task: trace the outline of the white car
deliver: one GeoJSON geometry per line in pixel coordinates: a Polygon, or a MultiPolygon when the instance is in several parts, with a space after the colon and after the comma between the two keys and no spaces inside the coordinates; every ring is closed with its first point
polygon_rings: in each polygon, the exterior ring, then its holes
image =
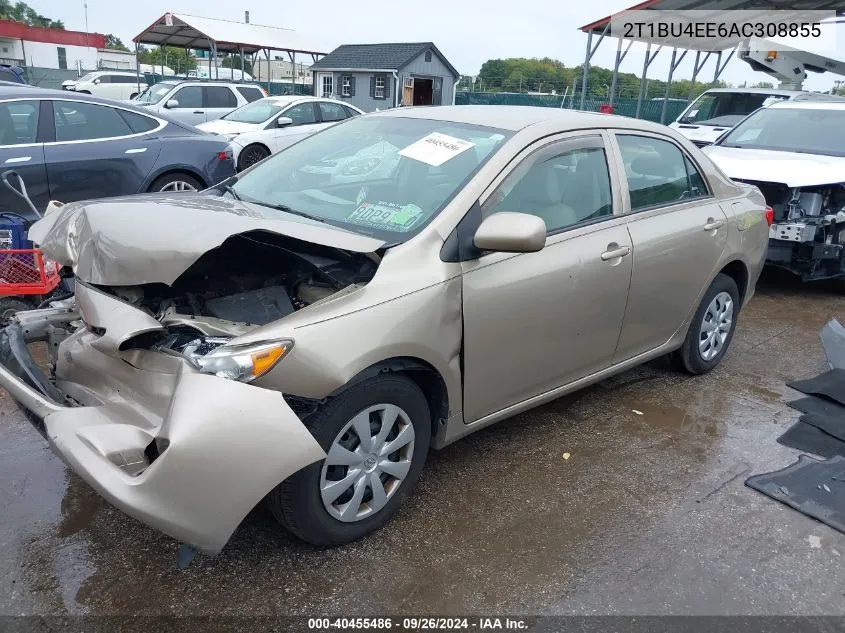
{"type": "Polygon", "coordinates": [[[139,76],[134,72],[99,71],[89,73],[75,80],[67,80],[62,83],[62,89],[88,94],[99,97],[120,100],[129,100],[134,98],[146,88],[147,84],[144,78],[139,76]]]}
{"type": "Polygon", "coordinates": [[[215,120],[242,106],[261,99],[267,96],[263,88],[256,85],[233,82],[197,80],[165,80],[147,88],[133,100],[133,104],[145,108],[153,114],[162,114],[181,122],[196,126],[205,122],[215,120]]]}
{"type": "Polygon", "coordinates": [[[705,153],[731,179],[753,185],[760,189],[772,211],[767,264],[788,270],[806,281],[825,279],[845,279],[845,102],[828,97],[829,100],[792,100],[773,104],[758,110],[740,122],[716,143],[703,149],[705,153]]]}
{"type": "Polygon", "coordinates": [[[723,134],[729,130],[745,117],[761,107],[782,101],[831,100],[831,95],[803,91],[761,88],[723,88],[707,90],[688,106],[669,126],[688,138],[699,147],[704,147],[713,143],[723,134]]]}
{"type": "Polygon", "coordinates": [[[287,147],[311,134],[335,123],[365,113],[359,109],[347,103],[330,99],[302,96],[282,96],[264,98],[241,107],[214,121],[199,125],[199,129],[226,137],[230,141],[235,157],[237,168],[240,171],[287,147]]]}

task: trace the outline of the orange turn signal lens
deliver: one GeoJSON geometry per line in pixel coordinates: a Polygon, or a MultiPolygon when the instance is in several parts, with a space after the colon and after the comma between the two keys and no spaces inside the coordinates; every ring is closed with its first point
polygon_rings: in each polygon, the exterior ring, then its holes
{"type": "Polygon", "coordinates": [[[252,362],[252,374],[253,378],[257,378],[271,369],[287,352],[287,346],[283,344],[270,348],[255,352],[250,355],[252,362]]]}

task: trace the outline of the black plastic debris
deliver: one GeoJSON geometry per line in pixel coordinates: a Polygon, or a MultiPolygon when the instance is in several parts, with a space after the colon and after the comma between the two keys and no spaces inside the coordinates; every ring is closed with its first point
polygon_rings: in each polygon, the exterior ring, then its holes
{"type": "Polygon", "coordinates": [[[820,333],[822,344],[824,350],[831,368],[836,369],[845,369],[845,328],[835,318],[826,324],[822,329],[820,333]]]}
{"type": "Polygon", "coordinates": [[[780,502],[845,534],[845,456],[836,456],[823,461],[815,459],[807,455],[800,455],[797,462],[779,471],[753,476],[746,480],[746,485],[780,502]]]}
{"type": "Polygon", "coordinates": [[[838,455],[845,456],[845,417],[839,418],[808,414],[804,414],[799,421],[778,438],[777,442],[785,446],[828,458],[838,455]]]}
{"type": "Polygon", "coordinates": [[[824,397],[839,403],[845,405],[845,369],[833,369],[810,379],[795,381],[788,383],[788,386],[801,392],[806,394],[824,397]]]}

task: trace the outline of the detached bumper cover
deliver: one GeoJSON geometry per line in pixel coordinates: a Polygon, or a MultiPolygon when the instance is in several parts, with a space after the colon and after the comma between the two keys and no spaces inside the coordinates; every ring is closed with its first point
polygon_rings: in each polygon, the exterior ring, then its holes
{"type": "Polygon", "coordinates": [[[65,406],[55,388],[28,355],[19,327],[12,325],[0,334],[0,383],[29,413],[30,418],[47,438],[54,451],[90,485],[115,506],[144,523],[202,551],[213,553],[220,551],[246,514],[279,483],[303,467],[324,458],[326,454],[286,403],[281,393],[187,370],[179,374],[170,404],[159,424],[143,424],[129,412],[125,402],[110,401],[98,406],[65,406]],[[157,447],[157,454],[147,449],[152,445],[157,447]]]}

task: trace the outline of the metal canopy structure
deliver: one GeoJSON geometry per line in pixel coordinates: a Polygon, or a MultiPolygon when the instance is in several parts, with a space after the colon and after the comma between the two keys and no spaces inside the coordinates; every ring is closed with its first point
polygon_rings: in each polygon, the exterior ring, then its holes
{"type": "MultiPolygon", "coordinates": [[[[752,21],[755,14],[767,22],[772,22],[773,11],[777,11],[778,21],[785,23],[806,11],[832,11],[839,18],[845,15],[845,2],[841,0],[646,0],[629,8],[586,25],[578,29],[588,35],[582,78],[580,108],[584,109],[587,93],[589,64],[605,37],[617,37],[617,49],[608,101],[609,105],[613,106],[618,80],[618,69],[635,40],[645,43],[646,47],[636,111],[639,118],[645,94],[647,70],[664,46],[673,48],[662,108],[660,122],[664,123],[673,75],[689,51],[696,52],[692,80],[693,85],[711,56],[716,58],[712,82],[717,81],[735,52],[746,41],[739,37],[717,39],[718,44],[708,45],[700,40],[682,37],[649,38],[649,12],[653,12],[655,22],[665,18],[668,13],[676,11],[698,11],[702,21],[721,22],[725,11],[743,11],[752,21]],[[611,35],[611,22],[635,11],[637,12],[637,21],[644,24],[637,37],[628,38],[611,35]],[[598,38],[593,45],[594,36],[598,38]]],[[[691,87],[690,100],[695,96],[691,87]]]]}
{"type": "MultiPolygon", "coordinates": [[[[211,60],[216,59],[218,51],[240,55],[242,73],[244,56],[249,55],[253,57],[263,50],[269,62],[271,51],[287,52],[294,69],[296,65],[295,57],[297,53],[310,55],[314,62],[326,53],[307,41],[294,30],[183,14],[166,13],[134,38],[137,53],[141,44],[153,45],[184,48],[187,56],[190,49],[210,51],[209,74],[211,78],[211,60]]],[[[164,74],[164,56],[162,56],[162,74],[164,74]]],[[[268,88],[270,83],[268,75],[268,88]]]]}

